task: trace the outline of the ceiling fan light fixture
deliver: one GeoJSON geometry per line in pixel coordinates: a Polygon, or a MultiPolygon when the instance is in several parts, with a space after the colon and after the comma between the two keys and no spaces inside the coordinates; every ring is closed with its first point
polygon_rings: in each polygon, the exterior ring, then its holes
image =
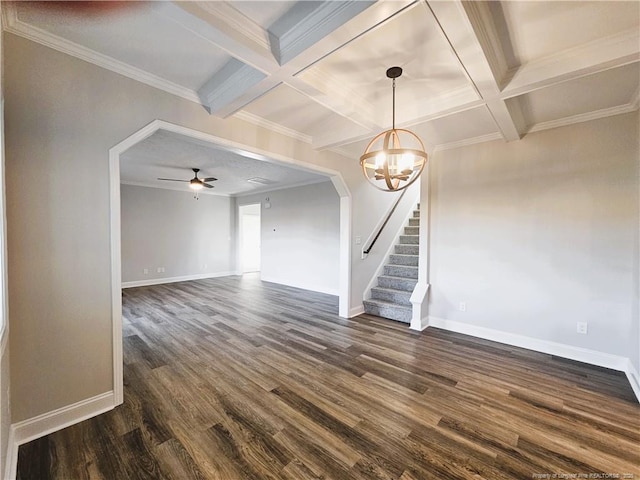
{"type": "Polygon", "coordinates": [[[200,190],[203,188],[203,184],[200,180],[193,178],[195,179],[190,180],[190,188],[194,190],[200,190]]]}
{"type": "Polygon", "coordinates": [[[406,129],[399,129],[395,127],[395,79],[402,75],[402,67],[390,67],[386,73],[387,77],[392,79],[393,102],[392,107],[392,128],[381,133],[374,137],[367,146],[364,153],[360,158],[360,163],[365,178],[377,188],[384,191],[400,191],[411,185],[421,174],[428,159],[424,145],[416,134],[406,129]]]}

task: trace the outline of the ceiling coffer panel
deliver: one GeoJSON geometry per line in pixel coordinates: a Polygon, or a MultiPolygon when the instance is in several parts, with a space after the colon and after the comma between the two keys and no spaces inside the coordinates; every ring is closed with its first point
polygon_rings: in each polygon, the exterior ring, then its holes
{"type": "Polygon", "coordinates": [[[469,91],[473,95],[473,87],[430,10],[420,3],[409,8],[337,50],[301,73],[299,77],[321,89],[327,86],[331,78],[331,85],[340,85],[342,90],[355,97],[361,102],[372,106],[376,122],[383,127],[391,123],[391,84],[385,73],[388,68],[395,65],[403,67],[403,77],[398,79],[397,102],[397,122],[401,124],[424,116],[430,101],[459,97],[461,91],[469,91]]]}

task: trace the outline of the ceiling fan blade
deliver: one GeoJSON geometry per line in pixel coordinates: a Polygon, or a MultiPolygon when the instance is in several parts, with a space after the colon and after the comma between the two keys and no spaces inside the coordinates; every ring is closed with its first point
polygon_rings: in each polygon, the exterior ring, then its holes
{"type": "Polygon", "coordinates": [[[217,181],[218,179],[214,177],[206,177],[208,178],[203,178],[202,181],[205,182],[217,181]]]}
{"type": "Polygon", "coordinates": [[[203,182],[202,185],[207,188],[214,188],[214,186],[203,182]]]}
{"type": "Polygon", "coordinates": [[[169,181],[174,181],[185,182],[189,182],[189,180],[170,179],[166,178],[157,178],[158,180],[169,181]]]}

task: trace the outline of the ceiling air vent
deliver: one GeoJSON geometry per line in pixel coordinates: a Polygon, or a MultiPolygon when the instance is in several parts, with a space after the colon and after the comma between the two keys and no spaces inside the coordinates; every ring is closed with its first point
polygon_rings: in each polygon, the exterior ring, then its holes
{"type": "Polygon", "coordinates": [[[247,182],[260,185],[271,185],[277,183],[277,182],[267,179],[260,177],[254,177],[249,179],[248,178],[247,182]]]}

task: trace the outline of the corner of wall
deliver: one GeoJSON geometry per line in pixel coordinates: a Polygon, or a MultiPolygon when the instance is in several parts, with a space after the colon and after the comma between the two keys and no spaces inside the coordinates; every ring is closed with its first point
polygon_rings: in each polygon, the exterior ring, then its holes
{"type": "Polygon", "coordinates": [[[8,480],[16,478],[18,453],[19,446],[31,441],[111,410],[116,406],[115,392],[109,391],[91,398],[63,407],[11,425],[7,448],[7,459],[4,474],[4,478],[8,480]]]}
{"type": "Polygon", "coordinates": [[[631,386],[639,404],[640,402],[640,376],[634,366],[632,361],[628,359],[628,363],[624,371],[631,386]]]}

